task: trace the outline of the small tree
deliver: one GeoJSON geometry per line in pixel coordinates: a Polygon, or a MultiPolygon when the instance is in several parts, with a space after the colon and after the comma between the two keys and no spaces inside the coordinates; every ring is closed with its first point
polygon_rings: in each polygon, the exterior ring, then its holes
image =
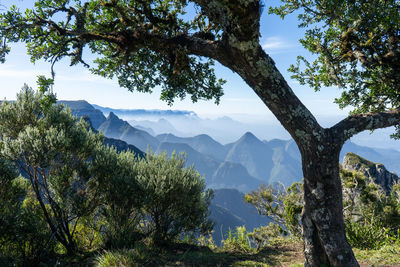
{"type": "Polygon", "coordinates": [[[105,147],[98,151],[95,159],[92,165],[92,170],[96,174],[96,191],[99,192],[101,203],[99,211],[100,213],[101,231],[104,243],[107,248],[129,248],[133,247],[136,241],[144,237],[143,228],[141,224],[143,219],[143,214],[144,192],[137,180],[137,172],[136,168],[137,160],[136,156],[133,152],[129,151],[118,153],[115,148],[105,147]]]}
{"type": "Polygon", "coordinates": [[[252,191],[245,195],[245,201],[255,206],[259,214],[266,216],[272,220],[286,231],[292,235],[299,237],[301,236],[301,226],[299,222],[301,217],[301,213],[304,201],[303,194],[303,185],[300,183],[295,183],[286,189],[280,186],[262,186],[256,191],[252,191]]]}
{"type": "Polygon", "coordinates": [[[208,207],[213,194],[211,190],[205,190],[204,179],[200,177],[199,173],[192,168],[184,168],[185,162],[182,156],[173,155],[169,159],[166,153],[159,155],[148,153],[145,159],[138,160],[137,169],[137,173],[138,181],[145,194],[144,210],[147,221],[147,230],[151,237],[155,245],[164,245],[169,242],[173,241],[181,234],[185,232],[194,232],[198,231],[205,234],[212,230],[213,225],[208,217],[209,215],[208,207]]]}
{"type": "Polygon", "coordinates": [[[74,253],[77,248],[75,243],[74,236],[77,224],[81,218],[90,215],[96,204],[95,195],[91,195],[89,166],[91,161],[95,156],[96,148],[102,145],[102,137],[87,130],[87,125],[83,120],[79,120],[72,116],[70,111],[59,105],[54,105],[52,95],[46,95],[42,92],[35,92],[25,85],[22,91],[18,94],[16,102],[3,102],[0,108],[0,128],[1,156],[16,163],[22,174],[28,178],[47,223],[56,239],[63,245],[69,254],[74,253]]]}
{"type": "Polygon", "coordinates": [[[37,265],[44,259],[53,252],[55,244],[54,239],[48,226],[42,216],[43,214],[26,179],[18,175],[16,170],[11,162],[1,159],[0,162],[0,264],[8,265],[7,261],[12,265],[37,265]],[[5,262],[1,261],[4,256],[5,262]]]}

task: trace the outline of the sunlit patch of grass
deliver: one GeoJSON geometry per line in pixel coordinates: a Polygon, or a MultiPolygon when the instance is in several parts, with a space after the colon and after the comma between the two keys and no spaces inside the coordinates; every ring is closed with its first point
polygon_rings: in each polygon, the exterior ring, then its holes
{"type": "Polygon", "coordinates": [[[239,261],[234,264],[235,267],[273,267],[270,265],[265,263],[259,262],[248,260],[246,261],[239,261]]]}
{"type": "Polygon", "coordinates": [[[386,245],[376,250],[366,250],[354,249],[354,252],[358,261],[364,262],[370,264],[400,264],[400,245],[398,244],[396,245],[386,245]]]}

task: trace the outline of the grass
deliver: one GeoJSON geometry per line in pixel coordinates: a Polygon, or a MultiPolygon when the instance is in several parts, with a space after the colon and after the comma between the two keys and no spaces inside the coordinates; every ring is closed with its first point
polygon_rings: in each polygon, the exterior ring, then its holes
{"type": "Polygon", "coordinates": [[[368,264],[364,266],[379,266],[383,265],[388,266],[400,266],[400,244],[395,245],[386,245],[379,249],[375,250],[366,250],[354,249],[355,254],[357,259],[362,263],[368,264]]]}
{"type": "Polygon", "coordinates": [[[139,253],[132,250],[127,250],[115,252],[106,252],[95,259],[96,266],[100,267],[113,266],[205,266],[232,266],[236,267],[253,266],[267,267],[278,266],[291,266],[296,267],[302,265],[304,260],[302,249],[302,245],[299,243],[285,241],[277,243],[258,252],[246,253],[224,251],[220,248],[212,250],[207,247],[184,244],[177,244],[175,247],[157,252],[148,251],[139,253]],[[153,260],[145,262],[144,257],[153,260]],[[142,256],[147,253],[146,257],[142,256]],[[292,263],[300,263],[295,265],[292,263]],[[141,254],[141,257],[136,257],[141,254]]]}
{"type": "MultiPolygon", "coordinates": [[[[243,267],[248,266],[271,267],[279,266],[290,267],[297,267],[304,266],[304,256],[302,250],[303,246],[301,241],[280,238],[276,240],[260,251],[247,253],[238,251],[225,251],[220,247],[212,249],[208,247],[188,244],[176,244],[164,249],[151,249],[143,244],[139,244],[133,249],[97,252],[90,255],[83,255],[73,258],[58,258],[57,263],[58,266],[74,266],[79,267],[87,266],[106,267],[151,266],[179,266],[183,267],[224,266],[243,267]]],[[[356,257],[359,262],[361,267],[373,266],[400,267],[400,244],[395,245],[387,245],[378,250],[366,250],[354,249],[356,257]]],[[[55,266],[51,264],[42,266],[55,266]]]]}
{"type": "MultiPolygon", "coordinates": [[[[224,266],[243,267],[248,266],[271,267],[275,266],[296,267],[304,266],[304,256],[302,250],[302,243],[298,241],[288,240],[278,240],[262,250],[258,252],[249,253],[231,252],[224,251],[220,248],[212,250],[207,247],[184,244],[179,244],[172,248],[156,252],[152,251],[143,251],[139,252],[135,251],[109,252],[101,256],[110,260],[107,265],[103,258],[103,264],[99,264],[100,255],[97,259],[97,266],[101,267],[112,266],[180,266],[184,267],[207,266],[224,266]],[[125,255],[125,258],[115,261],[115,255],[125,255]]],[[[378,250],[366,250],[354,249],[356,257],[362,267],[373,266],[400,266],[400,245],[393,245],[389,246],[385,246],[378,250]]]]}

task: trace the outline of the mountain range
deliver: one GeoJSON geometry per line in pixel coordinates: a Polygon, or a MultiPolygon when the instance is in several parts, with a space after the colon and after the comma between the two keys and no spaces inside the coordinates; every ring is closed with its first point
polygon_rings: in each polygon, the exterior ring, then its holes
{"type": "MultiPolygon", "coordinates": [[[[223,145],[206,134],[202,134],[190,137],[179,137],[170,133],[165,133],[154,136],[142,129],[131,126],[128,122],[121,119],[112,111],[105,117],[100,110],[95,108],[85,101],[61,101],[70,107],[73,113],[79,116],[86,115],[91,119],[93,126],[110,138],[119,139],[135,146],[144,152],[150,149],[158,154],[164,151],[170,154],[175,150],[186,153],[187,165],[194,165],[204,177],[209,187],[218,188],[235,188],[243,192],[256,188],[262,183],[281,183],[287,186],[302,179],[301,158],[300,153],[294,141],[275,139],[262,141],[250,132],[246,133],[234,142],[223,145]]],[[[347,152],[353,152],[372,161],[381,162],[385,164],[387,168],[396,172],[400,172],[400,152],[396,150],[384,149],[376,149],[357,145],[348,141],[344,146],[341,153],[341,161],[347,152]]],[[[191,118],[198,117],[189,111],[175,112],[148,111],[152,114],[176,114],[171,116],[178,116],[178,114],[191,118]]],[[[160,117],[161,123],[173,126],[168,120],[160,117]]],[[[144,110],[138,110],[139,114],[144,114],[144,110]]]]}
{"type": "MultiPolygon", "coordinates": [[[[178,132],[174,124],[170,122],[170,118],[175,117],[187,118],[187,127],[193,127],[198,120],[197,115],[191,112],[176,112],[150,111],[148,116],[145,110],[137,110],[132,112],[146,117],[145,121],[135,120],[134,126],[120,118],[112,111],[98,106],[94,107],[85,101],[60,101],[60,103],[67,105],[76,116],[87,116],[92,122],[93,127],[104,134],[109,145],[119,146],[121,150],[129,149],[134,150],[141,155],[145,155],[142,151],[151,150],[156,153],[166,152],[170,154],[174,151],[186,153],[186,166],[194,166],[205,179],[207,187],[214,189],[215,195],[210,207],[211,217],[216,223],[213,237],[218,243],[230,229],[234,230],[237,226],[246,225],[248,230],[261,225],[265,225],[271,220],[258,214],[254,207],[243,202],[244,193],[258,188],[262,183],[267,184],[281,183],[286,186],[302,180],[301,155],[294,141],[290,140],[273,139],[268,141],[259,139],[252,132],[247,132],[234,142],[222,144],[206,134],[182,137],[172,133],[178,132]],[[156,116],[156,121],[147,121],[147,117],[156,116]],[[102,113],[109,110],[107,118],[102,113]],[[168,127],[156,127],[157,123],[168,127]],[[161,132],[169,127],[169,132],[161,132]]],[[[400,173],[400,151],[388,149],[376,149],[357,145],[351,142],[347,142],[341,152],[340,159],[343,160],[344,155],[349,152],[353,152],[372,161],[384,163],[387,168],[396,172],[400,173]]],[[[129,110],[124,110],[125,114],[131,114],[129,110]]],[[[229,121],[228,117],[222,120],[229,121]]]]}

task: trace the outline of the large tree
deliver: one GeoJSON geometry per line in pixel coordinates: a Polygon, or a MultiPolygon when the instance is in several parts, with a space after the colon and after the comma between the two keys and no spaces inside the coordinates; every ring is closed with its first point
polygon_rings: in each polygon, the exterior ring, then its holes
{"type": "MultiPolygon", "coordinates": [[[[264,7],[260,0],[99,0],[76,1],[60,0],[36,0],[35,8],[22,13],[15,7],[1,15],[0,35],[8,42],[26,41],[31,60],[45,59],[53,64],[64,57],[70,57],[72,65],[84,62],[82,55],[89,50],[97,57],[92,72],[109,78],[117,77],[120,85],[129,89],[148,92],[157,85],[162,87],[161,98],[171,103],[175,97],[183,98],[188,93],[193,101],[200,99],[214,99],[218,102],[222,93],[223,81],[216,78],[212,67],[214,59],[238,74],[261,99],[296,141],[302,155],[305,201],[302,217],[305,256],[307,266],[320,266],[325,263],[334,266],[359,266],[346,239],[342,209],[342,192],[339,174],[339,153],[345,141],[359,132],[400,124],[399,93],[400,78],[399,73],[399,1],[286,0],[283,7],[272,11],[284,16],[294,11],[300,12],[300,26],[309,27],[303,45],[318,56],[314,63],[305,62],[306,68],[292,67],[301,82],[308,82],[317,89],[324,85],[335,85],[344,89],[343,98],[336,100],[343,106],[355,106],[355,112],[329,129],[323,128],[293,92],[271,58],[260,46],[260,17],[264,7]],[[188,9],[192,10],[188,15],[184,12],[188,9]]],[[[2,48],[4,54],[8,48],[2,48]]]]}

